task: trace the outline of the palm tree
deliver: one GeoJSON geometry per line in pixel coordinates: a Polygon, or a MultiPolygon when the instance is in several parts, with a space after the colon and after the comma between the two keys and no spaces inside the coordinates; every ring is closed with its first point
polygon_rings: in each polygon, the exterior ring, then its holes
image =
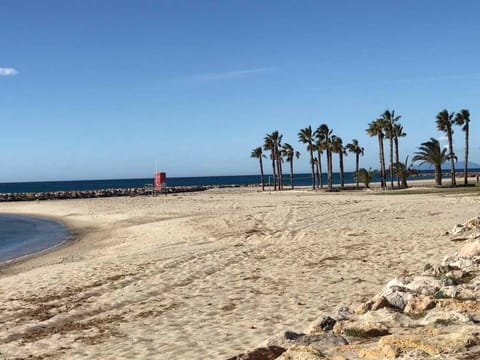
{"type": "Polygon", "coordinates": [[[390,182],[392,189],[393,187],[393,150],[393,146],[395,135],[394,128],[397,122],[402,116],[395,116],[395,112],[393,109],[392,111],[386,110],[381,117],[384,123],[384,132],[385,136],[389,141],[389,146],[390,152],[389,150],[390,169],[389,167],[390,173],[390,182]]]}
{"type": "Polygon", "coordinates": [[[355,154],[356,158],[356,166],[355,171],[356,179],[356,186],[358,189],[359,185],[358,175],[359,167],[359,159],[360,155],[364,156],[364,148],[360,147],[359,143],[357,139],[353,139],[351,143],[347,144],[346,147],[348,151],[355,154]]]}
{"type": "Polygon", "coordinates": [[[385,124],[383,119],[380,118],[370,123],[369,122],[369,126],[366,130],[369,136],[373,137],[374,136],[378,136],[379,148],[380,171],[381,179],[381,187],[384,188],[386,187],[386,172],[385,165],[384,150],[383,141],[385,136],[384,132],[385,124]]]}
{"type": "Polygon", "coordinates": [[[282,162],[280,150],[282,137],[284,137],[276,130],[271,133],[265,136],[265,142],[264,149],[266,145],[271,151],[272,155],[272,165],[274,169],[274,173],[276,172],[277,178],[275,182],[274,180],[275,186],[275,191],[277,188],[277,182],[278,184],[278,190],[283,190],[282,169],[282,162]]]}
{"type": "Polygon", "coordinates": [[[294,157],[298,158],[300,157],[300,153],[299,151],[295,151],[293,147],[290,144],[286,143],[282,146],[282,150],[281,152],[284,157],[285,155],[286,161],[290,163],[290,179],[291,189],[294,189],[293,172],[293,167],[294,157]]]}
{"type": "Polygon", "coordinates": [[[404,163],[400,162],[396,162],[393,166],[393,171],[394,173],[397,177],[397,179],[401,179],[401,186],[404,188],[408,188],[407,179],[410,175],[413,175],[418,173],[418,171],[413,168],[412,164],[408,165],[408,156],[407,156],[404,163]]]}
{"type": "Polygon", "coordinates": [[[277,190],[277,179],[275,155],[275,148],[272,140],[270,137],[266,136],[264,140],[265,141],[263,147],[264,150],[270,151],[270,158],[272,161],[272,176],[273,178],[274,190],[277,190]]]}
{"type": "Polygon", "coordinates": [[[314,146],[314,134],[313,134],[311,126],[309,126],[300,130],[298,134],[298,141],[304,144],[307,144],[307,151],[309,151],[310,155],[310,160],[312,176],[312,187],[314,191],[315,189],[315,177],[314,158],[313,153],[314,149],[313,144],[314,146]]]}
{"type": "Polygon", "coordinates": [[[463,125],[462,129],[465,133],[465,149],[464,170],[464,185],[468,185],[468,167],[469,145],[469,129],[470,115],[469,110],[463,109],[458,113],[456,115],[454,121],[455,124],[461,126],[463,125]]]}
{"type": "Polygon", "coordinates": [[[327,175],[328,191],[333,191],[332,166],[332,131],[334,130],[330,130],[326,124],[321,124],[314,133],[318,141],[326,152],[327,162],[327,175]]]}
{"type": "Polygon", "coordinates": [[[435,185],[442,185],[441,166],[444,162],[448,160],[447,149],[441,149],[440,144],[438,140],[434,138],[430,138],[430,141],[424,142],[418,149],[419,151],[415,152],[414,156],[411,161],[415,162],[420,161],[420,165],[428,163],[434,166],[435,170],[435,185]]]}
{"type": "Polygon", "coordinates": [[[342,189],[344,186],[344,167],[343,156],[348,154],[347,153],[344,146],[343,145],[343,141],[340,137],[333,135],[332,138],[332,152],[337,153],[338,153],[339,157],[340,180],[340,185],[342,189]]]}
{"type": "Polygon", "coordinates": [[[263,158],[265,158],[267,157],[263,154],[262,147],[258,147],[254,149],[253,149],[251,153],[251,157],[254,158],[259,159],[260,169],[260,175],[261,179],[262,191],[264,191],[264,179],[263,162],[263,158]]]}
{"type": "Polygon", "coordinates": [[[373,178],[375,176],[377,172],[370,169],[368,170],[364,168],[360,168],[362,169],[359,169],[355,176],[357,183],[360,182],[364,183],[364,184],[366,188],[370,188],[369,185],[373,178]]]}
{"type": "Polygon", "coordinates": [[[453,149],[453,130],[452,126],[454,122],[453,118],[455,113],[453,111],[450,115],[446,109],[437,114],[436,121],[437,129],[446,133],[448,141],[448,159],[450,160],[451,172],[451,185],[456,187],[455,170],[455,160],[456,158],[453,149]]]}
{"type": "MultiPolygon", "coordinates": [[[[399,163],[400,162],[399,157],[399,137],[405,137],[407,134],[403,131],[403,127],[400,123],[395,123],[393,129],[394,140],[395,152],[395,163],[399,163]]],[[[397,185],[400,186],[400,179],[398,175],[397,178],[397,185]]]]}

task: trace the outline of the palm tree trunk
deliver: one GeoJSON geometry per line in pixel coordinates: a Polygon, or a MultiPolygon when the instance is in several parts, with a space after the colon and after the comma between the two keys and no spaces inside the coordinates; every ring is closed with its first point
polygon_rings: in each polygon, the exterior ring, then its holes
{"type": "Polygon", "coordinates": [[[327,165],[328,167],[328,175],[327,173],[328,181],[328,191],[333,191],[332,171],[332,151],[329,149],[327,149],[327,153],[328,161],[327,165]]]}
{"type": "Polygon", "coordinates": [[[442,186],[442,175],[441,164],[436,164],[435,167],[435,184],[440,186],[441,184],[442,186]]]}
{"type": "Polygon", "coordinates": [[[359,185],[358,175],[359,169],[359,157],[360,155],[357,151],[356,153],[356,174],[355,172],[356,180],[356,186],[358,189],[359,185]]]}
{"type": "Polygon", "coordinates": [[[276,192],[277,188],[276,170],[276,164],[274,150],[272,150],[272,155],[271,153],[272,161],[272,166],[273,170],[272,175],[273,179],[274,189],[276,192]]]}
{"type": "Polygon", "coordinates": [[[313,160],[315,161],[316,173],[316,186],[317,190],[319,188],[320,176],[320,172],[318,159],[313,160]]]}
{"type": "Polygon", "coordinates": [[[291,188],[293,191],[294,187],[293,172],[293,155],[290,162],[290,180],[291,188]]]}
{"type": "Polygon", "coordinates": [[[277,168],[278,190],[280,190],[279,191],[283,189],[282,176],[281,159],[281,155],[280,157],[278,146],[275,145],[276,162],[277,168]]]}
{"type": "MultiPolygon", "coordinates": [[[[399,146],[398,137],[396,136],[394,137],[395,151],[395,163],[398,164],[400,160],[399,159],[399,146]]],[[[396,179],[397,177],[397,184],[399,188],[400,186],[400,178],[397,173],[396,179]]]]}
{"type": "Polygon", "coordinates": [[[449,153],[451,169],[451,184],[452,186],[456,186],[455,166],[455,162],[453,148],[453,143],[452,134],[451,130],[447,132],[449,147],[449,153]]]}
{"type": "Polygon", "coordinates": [[[261,179],[262,191],[266,190],[264,188],[264,179],[263,162],[262,157],[261,155],[259,159],[260,163],[260,169],[261,179]]]}
{"type": "Polygon", "coordinates": [[[344,186],[344,170],[343,157],[343,153],[341,150],[339,153],[339,159],[340,173],[340,177],[341,187],[343,190],[344,186]]]}
{"type": "Polygon", "coordinates": [[[379,159],[380,163],[381,183],[381,188],[384,189],[386,184],[385,167],[384,155],[383,144],[382,134],[381,133],[378,135],[379,147],[379,159]]]}
{"type": "Polygon", "coordinates": [[[468,185],[468,166],[469,146],[469,126],[468,121],[465,126],[465,155],[464,174],[464,185],[468,185]]]}
{"type": "Polygon", "coordinates": [[[314,162],[313,151],[314,150],[310,149],[310,161],[311,165],[312,181],[312,189],[315,190],[315,173],[314,162]]]}
{"type": "Polygon", "coordinates": [[[389,142],[390,150],[390,170],[389,168],[390,176],[390,183],[392,190],[394,186],[393,179],[393,140],[390,136],[389,142]]]}
{"type": "Polygon", "coordinates": [[[317,184],[319,184],[320,188],[324,189],[323,188],[322,170],[321,157],[321,153],[322,152],[318,151],[318,162],[319,176],[319,180],[317,184]]]}

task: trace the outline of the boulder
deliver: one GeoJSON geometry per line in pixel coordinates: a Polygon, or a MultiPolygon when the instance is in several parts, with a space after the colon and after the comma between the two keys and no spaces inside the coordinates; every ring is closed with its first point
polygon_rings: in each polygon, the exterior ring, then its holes
{"type": "Polygon", "coordinates": [[[286,351],[286,349],[281,347],[275,346],[270,346],[266,347],[261,347],[248,352],[243,354],[237,355],[228,359],[229,360],[272,360],[277,359],[280,355],[286,351]]]}
{"type": "Polygon", "coordinates": [[[429,325],[435,325],[433,324],[444,326],[451,325],[457,323],[472,323],[472,318],[468,314],[456,311],[450,311],[440,310],[436,309],[436,310],[428,312],[422,320],[421,318],[420,324],[424,326],[429,325]]]}
{"type": "Polygon", "coordinates": [[[408,302],[404,309],[404,313],[412,315],[417,314],[421,314],[428,310],[429,310],[435,307],[436,303],[434,299],[430,297],[421,297],[413,296],[408,302]]]}
{"type": "Polygon", "coordinates": [[[406,335],[393,335],[382,337],[378,342],[379,346],[389,345],[398,349],[399,352],[404,353],[410,350],[417,350],[426,353],[431,356],[442,354],[452,354],[464,351],[468,348],[480,344],[478,327],[474,325],[464,325],[459,327],[452,327],[432,328],[428,327],[422,328],[415,333],[411,333],[406,335]]]}
{"type": "Polygon", "coordinates": [[[319,351],[325,351],[333,347],[349,344],[342,336],[324,332],[316,334],[311,334],[307,335],[302,333],[298,333],[291,331],[286,331],[269,339],[262,345],[267,347],[272,346],[277,346],[285,348],[289,348],[295,345],[301,345],[313,347],[319,351]]]}
{"type": "Polygon", "coordinates": [[[417,276],[412,279],[408,284],[405,284],[405,288],[418,295],[423,295],[430,296],[437,292],[441,287],[451,283],[451,280],[447,278],[441,279],[436,279],[432,277],[428,276],[417,276]]]}
{"type": "Polygon", "coordinates": [[[319,351],[312,346],[296,345],[289,349],[279,357],[276,359],[281,360],[315,360],[328,359],[319,351]]]}
{"type": "Polygon", "coordinates": [[[461,257],[472,258],[470,257],[480,256],[480,241],[477,240],[472,242],[465,244],[459,252],[459,256],[461,257]]]}

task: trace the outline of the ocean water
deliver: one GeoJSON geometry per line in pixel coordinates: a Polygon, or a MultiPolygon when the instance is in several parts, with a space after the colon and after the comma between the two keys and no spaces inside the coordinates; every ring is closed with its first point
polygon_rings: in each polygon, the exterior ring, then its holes
{"type": "MultiPolygon", "coordinates": [[[[137,188],[144,187],[146,184],[153,185],[153,177],[151,178],[125,179],[99,180],[61,181],[33,182],[0,183],[0,193],[44,192],[83,190],[94,190],[118,188],[137,188]]],[[[197,177],[175,177],[169,178],[167,173],[167,186],[173,187],[178,186],[199,186],[242,185],[251,185],[260,184],[260,175],[219,176],[197,177]]],[[[294,174],[294,183],[298,186],[311,186],[311,174],[294,174]]],[[[355,183],[354,172],[346,172],[344,179],[345,183],[355,183]]],[[[433,171],[421,171],[423,179],[433,178],[433,171]]],[[[340,184],[340,179],[339,173],[333,173],[333,180],[334,184],[340,184]]],[[[284,174],[284,184],[289,185],[290,179],[289,174],[284,174]]],[[[271,175],[265,175],[265,183],[268,184],[271,179],[271,175]]],[[[324,172],[322,179],[325,185],[327,181],[327,176],[324,172]]],[[[373,180],[375,182],[381,181],[377,175],[373,180]]],[[[410,179],[415,179],[420,177],[411,176],[410,179]]]]}
{"type": "Polygon", "coordinates": [[[0,214],[0,263],[56,246],[69,238],[69,233],[63,224],[44,219],[17,215],[0,214]]]}

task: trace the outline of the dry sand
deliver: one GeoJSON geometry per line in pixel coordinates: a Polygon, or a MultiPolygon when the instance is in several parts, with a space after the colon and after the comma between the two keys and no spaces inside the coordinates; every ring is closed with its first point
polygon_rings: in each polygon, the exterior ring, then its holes
{"type": "Polygon", "coordinates": [[[331,193],[300,190],[270,193],[247,188],[209,191],[175,196],[73,200],[0,204],[0,212],[38,215],[59,219],[69,226],[76,235],[76,240],[54,251],[0,269],[0,358],[24,358],[31,355],[53,359],[124,359],[141,358],[164,359],[223,359],[252,348],[273,334],[286,329],[302,331],[316,318],[341,306],[353,306],[369,298],[379,291],[384,283],[404,270],[417,271],[427,262],[438,260],[457,249],[458,244],[450,242],[443,234],[454,225],[479,214],[480,197],[470,195],[428,194],[377,195],[368,191],[331,193]]]}

